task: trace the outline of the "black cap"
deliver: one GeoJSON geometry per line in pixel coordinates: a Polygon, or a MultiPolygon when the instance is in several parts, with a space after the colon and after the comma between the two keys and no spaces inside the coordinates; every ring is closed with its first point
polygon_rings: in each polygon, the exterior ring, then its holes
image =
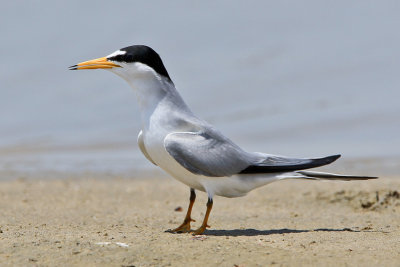
{"type": "Polygon", "coordinates": [[[160,55],[151,48],[147,46],[143,45],[133,45],[120,49],[120,51],[124,51],[127,53],[113,56],[107,59],[117,62],[121,62],[132,63],[138,62],[146,65],[150,67],[159,74],[167,78],[172,81],[162,61],[160,55]]]}

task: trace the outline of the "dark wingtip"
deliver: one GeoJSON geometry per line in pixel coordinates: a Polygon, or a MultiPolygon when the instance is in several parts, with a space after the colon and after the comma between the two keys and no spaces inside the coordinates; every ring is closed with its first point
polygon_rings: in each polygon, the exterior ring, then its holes
{"type": "Polygon", "coordinates": [[[307,159],[302,159],[309,161],[305,163],[296,164],[292,164],[288,163],[287,165],[251,165],[246,168],[239,173],[242,174],[247,174],[262,173],[285,172],[301,170],[306,169],[314,168],[330,164],[342,156],[339,154],[321,158],[307,159]]]}
{"type": "Polygon", "coordinates": [[[78,65],[77,67],[77,65],[73,65],[69,67],[68,66],[69,70],[77,70],[78,65]]]}
{"type": "Polygon", "coordinates": [[[335,154],[337,155],[334,155],[326,157],[327,160],[331,162],[333,162],[340,158],[342,156],[339,154],[335,154]]]}

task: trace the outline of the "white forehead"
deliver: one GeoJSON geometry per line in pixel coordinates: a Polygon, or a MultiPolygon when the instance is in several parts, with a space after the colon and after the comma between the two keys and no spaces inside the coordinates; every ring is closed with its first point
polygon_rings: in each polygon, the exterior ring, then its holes
{"type": "Polygon", "coordinates": [[[124,51],[118,50],[114,52],[107,56],[106,55],[107,58],[112,57],[119,55],[123,55],[126,54],[126,51],[124,51]]]}

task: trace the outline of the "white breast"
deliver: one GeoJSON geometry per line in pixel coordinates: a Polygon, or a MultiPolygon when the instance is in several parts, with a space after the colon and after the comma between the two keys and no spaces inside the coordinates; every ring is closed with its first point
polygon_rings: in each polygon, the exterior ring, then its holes
{"type": "Polygon", "coordinates": [[[143,139],[146,150],[149,155],[154,162],[161,168],[175,178],[185,184],[192,188],[203,191],[206,191],[201,181],[201,176],[196,175],[190,172],[180,165],[166,150],[164,146],[164,140],[166,136],[171,132],[165,129],[162,125],[157,125],[156,123],[152,123],[152,120],[150,119],[149,129],[143,131],[143,139]]]}

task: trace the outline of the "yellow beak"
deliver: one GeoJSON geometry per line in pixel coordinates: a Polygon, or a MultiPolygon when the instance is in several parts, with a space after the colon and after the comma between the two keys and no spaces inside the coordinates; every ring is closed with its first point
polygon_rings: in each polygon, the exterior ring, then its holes
{"type": "Polygon", "coordinates": [[[101,57],[101,58],[91,60],[79,63],[80,64],[74,65],[69,67],[70,70],[93,69],[109,69],[115,67],[122,67],[110,61],[105,57],[101,57]]]}

